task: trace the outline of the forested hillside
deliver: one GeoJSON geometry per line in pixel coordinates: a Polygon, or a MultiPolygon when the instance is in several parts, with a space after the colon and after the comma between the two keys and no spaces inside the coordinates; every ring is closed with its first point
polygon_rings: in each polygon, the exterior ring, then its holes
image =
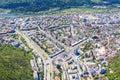
{"type": "Polygon", "coordinates": [[[116,4],[120,3],[120,0],[0,0],[0,8],[9,9],[13,10],[11,11],[20,12],[29,12],[27,11],[32,12],[34,12],[43,11],[55,8],[61,9],[65,9],[73,7],[77,7],[82,6],[91,7],[95,5],[109,5],[114,4],[118,3],[116,4]]]}
{"type": "Polygon", "coordinates": [[[33,74],[30,64],[30,59],[33,57],[29,54],[31,53],[28,53],[21,49],[17,48],[15,48],[11,45],[0,45],[0,80],[33,80],[33,74]]]}

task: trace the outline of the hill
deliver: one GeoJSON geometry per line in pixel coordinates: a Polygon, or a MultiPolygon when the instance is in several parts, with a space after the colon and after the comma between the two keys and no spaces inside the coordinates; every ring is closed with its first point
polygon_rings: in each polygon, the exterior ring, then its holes
{"type": "Polygon", "coordinates": [[[60,9],[65,9],[79,7],[81,6],[92,7],[96,5],[109,5],[116,4],[120,3],[120,0],[1,0],[0,3],[0,8],[9,9],[10,9],[15,12],[34,12],[45,11],[47,10],[56,8],[62,10],[60,9]]]}
{"type": "Polygon", "coordinates": [[[108,59],[109,65],[108,64],[109,68],[108,68],[107,75],[106,75],[109,78],[109,80],[120,80],[120,67],[119,66],[120,66],[120,54],[119,54],[120,53],[120,50],[118,51],[118,56],[115,57],[111,59],[108,59]],[[110,71],[112,71],[111,73],[110,71]],[[110,70],[110,69],[112,69],[110,70]],[[110,69],[109,68],[110,68],[110,69]]]}
{"type": "Polygon", "coordinates": [[[33,76],[32,72],[33,74],[30,64],[30,59],[32,58],[29,53],[27,53],[24,51],[18,48],[14,48],[13,46],[9,45],[3,45],[1,46],[0,44],[0,80],[33,80],[33,76]]]}

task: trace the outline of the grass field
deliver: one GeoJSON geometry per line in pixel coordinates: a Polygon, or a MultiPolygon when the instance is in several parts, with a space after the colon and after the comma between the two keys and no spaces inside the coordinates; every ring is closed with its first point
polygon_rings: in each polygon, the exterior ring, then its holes
{"type": "Polygon", "coordinates": [[[23,14],[26,16],[32,16],[45,15],[61,15],[62,13],[62,15],[66,14],[79,13],[99,13],[112,12],[119,12],[120,10],[120,8],[86,8],[83,7],[79,8],[72,8],[60,10],[51,10],[47,11],[33,12],[28,12],[23,14]]]}
{"type": "Polygon", "coordinates": [[[120,11],[120,9],[118,8],[69,8],[71,9],[67,9],[56,12],[62,14],[75,13],[96,13],[109,12],[115,12],[120,11]]]}

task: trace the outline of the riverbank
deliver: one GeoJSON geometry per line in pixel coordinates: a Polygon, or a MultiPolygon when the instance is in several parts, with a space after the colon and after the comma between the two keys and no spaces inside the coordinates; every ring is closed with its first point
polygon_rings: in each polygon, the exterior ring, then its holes
{"type": "Polygon", "coordinates": [[[33,12],[19,13],[12,12],[4,13],[0,13],[0,18],[4,18],[15,17],[23,17],[36,16],[49,15],[58,15],[65,14],[78,13],[83,13],[87,14],[96,13],[104,13],[115,12],[119,12],[120,10],[120,8],[86,8],[82,7],[80,8],[72,8],[60,10],[54,9],[56,10],[52,10],[52,9],[47,11],[33,12]]]}

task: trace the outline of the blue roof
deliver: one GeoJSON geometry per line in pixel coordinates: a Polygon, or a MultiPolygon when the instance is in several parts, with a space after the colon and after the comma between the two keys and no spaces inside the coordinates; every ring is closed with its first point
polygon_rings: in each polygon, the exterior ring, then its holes
{"type": "Polygon", "coordinates": [[[79,77],[76,77],[75,80],[79,80],[79,77]]]}
{"type": "Polygon", "coordinates": [[[106,72],[106,70],[105,69],[101,69],[100,74],[105,74],[106,72]]]}
{"type": "Polygon", "coordinates": [[[78,50],[78,49],[79,48],[75,49],[74,54],[77,56],[81,55],[80,54],[78,50]]]}
{"type": "Polygon", "coordinates": [[[84,71],[84,74],[90,74],[86,71],[84,71]]]}

